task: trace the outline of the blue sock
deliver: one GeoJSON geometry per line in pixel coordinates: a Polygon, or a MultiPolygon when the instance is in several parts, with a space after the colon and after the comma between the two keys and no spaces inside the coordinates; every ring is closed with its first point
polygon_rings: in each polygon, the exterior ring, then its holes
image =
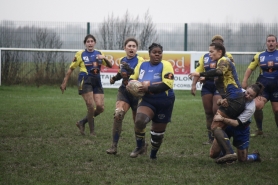
{"type": "Polygon", "coordinates": [[[247,157],[247,161],[251,160],[252,161],[256,161],[258,158],[258,154],[248,154],[247,157]]]}

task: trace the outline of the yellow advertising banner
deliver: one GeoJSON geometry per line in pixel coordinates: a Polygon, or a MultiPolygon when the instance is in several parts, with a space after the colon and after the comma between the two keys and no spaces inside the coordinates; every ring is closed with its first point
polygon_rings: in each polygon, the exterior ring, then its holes
{"type": "MultiPolygon", "coordinates": [[[[174,73],[177,74],[188,74],[190,73],[191,59],[191,55],[189,54],[185,54],[179,53],[181,54],[175,53],[177,54],[171,53],[163,53],[163,60],[165,60],[169,61],[172,65],[174,69],[174,73]]],[[[108,59],[111,59],[113,66],[112,68],[102,67],[101,72],[113,73],[117,72],[119,68],[120,58],[126,55],[124,51],[112,52],[104,52],[106,51],[102,52],[105,54],[108,59]]],[[[138,52],[138,55],[145,59],[147,62],[149,59],[149,54],[146,52],[138,52]]]]}

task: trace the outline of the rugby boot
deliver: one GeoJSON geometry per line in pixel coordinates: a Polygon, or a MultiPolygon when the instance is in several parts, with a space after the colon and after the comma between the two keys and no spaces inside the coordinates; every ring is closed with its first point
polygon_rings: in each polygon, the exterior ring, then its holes
{"type": "Polygon", "coordinates": [[[230,163],[237,160],[237,154],[235,153],[231,154],[227,154],[222,157],[221,157],[217,159],[216,160],[215,162],[220,164],[225,163],[230,163]]]}
{"type": "Polygon", "coordinates": [[[114,154],[114,156],[117,152],[117,144],[115,143],[114,142],[110,148],[106,150],[107,154],[114,154]]]}
{"type": "Polygon", "coordinates": [[[130,157],[135,158],[139,155],[144,154],[148,153],[147,152],[147,148],[148,144],[146,143],[140,148],[136,147],[134,150],[134,151],[131,152],[130,157]]]}
{"type": "Polygon", "coordinates": [[[259,130],[256,130],[255,133],[249,135],[252,137],[255,137],[259,135],[263,135],[263,131],[259,130]]]}
{"type": "Polygon", "coordinates": [[[78,121],[76,124],[77,127],[79,128],[81,135],[85,135],[84,130],[85,132],[85,125],[81,122],[78,121]]]}

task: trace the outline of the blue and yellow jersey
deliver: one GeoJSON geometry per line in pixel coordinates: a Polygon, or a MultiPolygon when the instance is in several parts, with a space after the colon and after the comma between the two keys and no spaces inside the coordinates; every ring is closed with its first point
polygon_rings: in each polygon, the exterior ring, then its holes
{"type": "Polygon", "coordinates": [[[87,75],[100,77],[100,71],[101,65],[102,65],[106,66],[106,62],[103,60],[97,59],[97,55],[103,55],[103,53],[98,50],[93,50],[95,51],[90,52],[86,50],[81,50],[83,51],[78,51],[75,55],[74,59],[71,64],[70,67],[71,69],[75,69],[76,67],[80,67],[80,73],[86,74],[87,75]]]}
{"type": "MultiPolygon", "coordinates": [[[[130,67],[131,69],[135,69],[135,67],[136,67],[138,63],[143,63],[141,62],[146,61],[144,59],[136,54],[133,58],[129,59],[126,57],[124,57],[120,58],[120,64],[124,63],[123,62],[127,63],[130,67]]],[[[129,78],[131,74],[129,74],[129,72],[124,69],[121,68],[120,67],[119,72],[121,75],[123,79],[122,82],[122,86],[126,86],[128,82],[128,78],[129,78]]]]}
{"type": "Polygon", "coordinates": [[[256,54],[253,58],[252,62],[249,64],[248,68],[252,70],[252,71],[256,69],[259,65],[260,69],[260,75],[267,78],[277,78],[278,76],[278,50],[272,51],[274,52],[269,52],[266,50],[267,51],[260,52],[256,54]]]}
{"type": "MultiPolygon", "coordinates": [[[[209,53],[204,54],[199,60],[198,65],[196,68],[196,72],[200,72],[199,73],[211,70],[212,69],[216,69],[217,65],[216,66],[217,62],[216,64],[217,61],[212,61],[209,56],[209,53]]],[[[234,61],[232,55],[229,53],[227,51],[225,56],[229,58],[233,63],[234,61]]]]}
{"type": "Polygon", "coordinates": [[[134,74],[129,77],[133,79],[137,80],[141,82],[146,82],[150,84],[151,85],[161,83],[165,83],[170,89],[164,92],[162,92],[158,94],[147,94],[144,96],[150,96],[155,98],[172,97],[174,96],[173,88],[174,82],[174,80],[168,77],[170,73],[171,74],[174,74],[173,66],[170,62],[163,60],[157,65],[153,65],[148,61],[143,62],[138,64],[134,70],[134,74]]]}
{"type": "Polygon", "coordinates": [[[225,57],[220,58],[217,63],[217,69],[221,70],[223,74],[223,76],[218,76],[217,80],[216,78],[215,80],[215,84],[217,89],[223,98],[236,98],[240,96],[242,96],[242,91],[241,87],[236,70],[235,66],[228,57],[223,56],[225,57]]]}

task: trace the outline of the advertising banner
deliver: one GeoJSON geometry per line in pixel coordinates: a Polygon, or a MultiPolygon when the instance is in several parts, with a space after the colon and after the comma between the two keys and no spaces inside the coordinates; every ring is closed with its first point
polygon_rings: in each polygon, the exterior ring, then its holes
{"type": "MultiPolygon", "coordinates": [[[[190,90],[192,81],[188,76],[189,73],[195,71],[195,67],[201,56],[205,54],[204,52],[178,52],[164,51],[163,54],[163,60],[165,60],[169,61],[172,65],[174,70],[175,76],[174,89],[181,90],[190,90]]],[[[121,85],[121,81],[117,81],[115,84],[111,85],[110,82],[110,78],[112,78],[118,72],[119,66],[119,59],[124,56],[126,55],[125,51],[105,50],[107,51],[102,51],[105,55],[106,57],[112,61],[112,68],[109,68],[102,66],[101,71],[101,76],[102,84],[104,88],[117,88],[121,85]]],[[[149,55],[147,51],[138,51],[137,54],[147,60],[149,59],[149,55]]],[[[197,87],[198,91],[199,90],[201,89],[201,85],[198,82],[197,87]]]]}

